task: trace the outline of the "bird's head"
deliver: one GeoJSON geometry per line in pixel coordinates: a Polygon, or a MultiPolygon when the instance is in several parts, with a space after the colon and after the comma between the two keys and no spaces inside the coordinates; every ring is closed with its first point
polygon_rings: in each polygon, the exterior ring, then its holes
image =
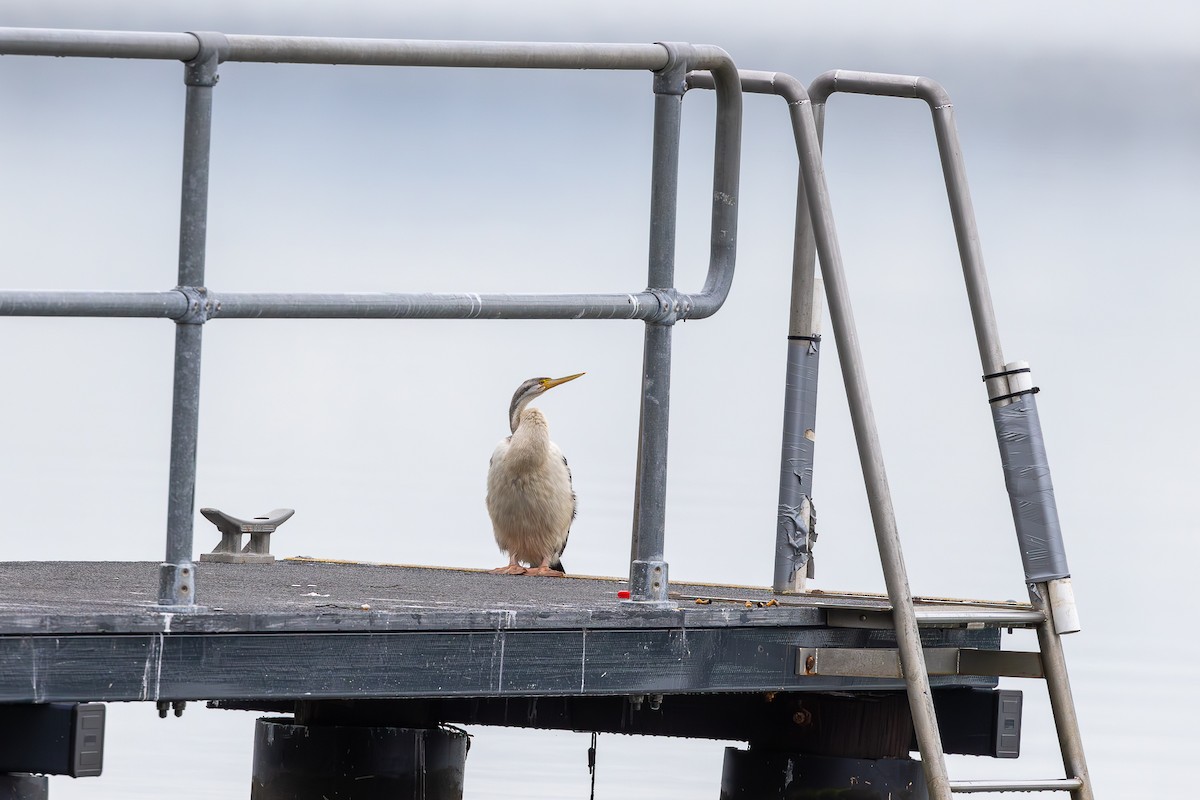
{"type": "Polygon", "coordinates": [[[513,396],[510,406],[510,430],[515,433],[519,422],[520,415],[529,402],[552,388],[580,377],[586,373],[579,373],[560,378],[537,377],[524,381],[517,389],[513,396]]]}

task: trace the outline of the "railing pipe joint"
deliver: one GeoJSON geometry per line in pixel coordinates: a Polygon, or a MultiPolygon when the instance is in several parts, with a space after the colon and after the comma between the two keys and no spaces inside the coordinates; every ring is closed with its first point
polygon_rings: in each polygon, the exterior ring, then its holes
{"type": "Polygon", "coordinates": [[[668,608],[677,607],[675,602],[669,599],[668,586],[668,566],[666,561],[660,559],[654,560],[638,560],[631,562],[630,579],[630,598],[622,602],[635,605],[668,608]]]}
{"type": "Polygon", "coordinates": [[[688,88],[686,79],[689,69],[689,63],[694,55],[693,48],[690,44],[673,42],[656,42],[667,51],[668,60],[664,66],[654,72],[653,90],[655,94],[663,94],[683,96],[688,88]]]}
{"type": "Polygon", "coordinates": [[[214,316],[214,306],[209,297],[207,287],[183,286],[178,286],[174,289],[185,297],[187,304],[185,312],[181,315],[174,318],[175,322],[182,324],[203,324],[214,316]]]}
{"type": "Polygon", "coordinates": [[[914,86],[917,97],[923,100],[934,110],[953,106],[950,96],[938,82],[926,77],[917,77],[914,86]]]}
{"type": "Polygon", "coordinates": [[[686,318],[691,306],[690,296],[673,288],[656,289],[652,288],[646,291],[654,297],[657,304],[657,310],[646,317],[645,321],[650,324],[670,326],[686,318]]]}
{"type": "Polygon", "coordinates": [[[189,61],[185,61],[185,83],[190,86],[215,86],[219,79],[218,70],[219,64],[228,58],[231,44],[223,33],[204,31],[197,32],[189,31],[190,35],[196,38],[199,48],[197,54],[189,61]]]}

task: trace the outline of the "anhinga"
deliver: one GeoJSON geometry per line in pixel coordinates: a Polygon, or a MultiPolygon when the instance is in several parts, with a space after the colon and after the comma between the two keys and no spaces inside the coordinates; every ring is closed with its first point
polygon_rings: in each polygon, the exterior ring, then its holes
{"type": "Polygon", "coordinates": [[[509,408],[510,435],[497,445],[489,465],[486,502],[498,546],[509,555],[509,564],[492,571],[496,573],[559,576],[564,575],[560,557],[565,547],[576,510],[576,500],[569,468],[561,450],[550,440],[547,420],[538,408],[526,408],[530,401],[552,388],[585,374],[580,373],[557,379],[533,378],[521,383],[514,395],[509,408]]]}

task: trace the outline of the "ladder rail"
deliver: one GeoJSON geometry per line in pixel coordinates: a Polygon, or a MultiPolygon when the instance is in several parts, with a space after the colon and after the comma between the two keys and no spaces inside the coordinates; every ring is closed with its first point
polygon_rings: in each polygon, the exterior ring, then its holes
{"type": "MultiPolygon", "coordinates": [[[[812,308],[814,286],[812,253],[818,255],[863,473],[896,633],[900,665],[904,675],[930,797],[948,800],[952,791],[982,791],[980,782],[949,783],[936,718],[930,697],[929,678],[917,626],[990,624],[1037,628],[1044,658],[1046,678],[1068,778],[1045,782],[1048,790],[1070,790],[1074,800],[1091,800],[1092,794],[1060,642],[1048,602],[1049,584],[1031,584],[1032,611],[1010,609],[969,613],[954,609],[916,609],[907,577],[840,254],[821,156],[825,100],[836,91],[923,99],[930,105],[988,398],[1010,394],[1002,352],[950,98],[937,82],[919,77],[836,71],[819,76],[808,89],[787,74],[740,70],[742,91],[778,95],[788,103],[800,166],[793,282],[792,317],[801,309],[800,329],[788,333],[811,335],[816,323],[804,310],[812,308]]],[[[831,623],[852,627],[876,627],[880,616],[831,612],[831,623]]],[[[795,566],[792,553],[777,554],[776,591],[792,589],[778,578],[782,567],[795,566]]],[[[714,89],[713,78],[700,71],[688,75],[690,87],[714,89]]],[[[811,452],[789,452],[785,433],[784,463],[791,457],[810,465],[811,452]]],[[[786,477],[781,480],[781,512],[784,507],[786,477]]],[[[793,367],[789,361],[789,391],[793,367]]],[[[1020,791],[1042,790],[1028,786],[1020,791]]]]}
{"type": "MultiPolygon", "coordinates": [[[[989,399],[1007,395],[1009,390],[997,327],[950,97],[940,85],[928,78],[837,70],[821,74],[808,88],[818,139],[823,132],[825,102],[832,93],[839,92],[921,99],[930,106],[978,347],[989,399]]],[[[860,395],[850,393],[851,374],[856,377],[863,370],[856,336],[851,335],[850,347],[846,347],[841,328],[853,327],[848,302],[835,296],[845,292],[840,258],[828,262],[819,219],[831,214],[823,171],[804,170],[812,210],[815,245],[820,259],[845,379],[865,476],[870,462],[879,461],[878,472],[882,477],[882,461],[865,387],[860,395]],[[861,426],[872,429],[865,440],[858,434],[861,426]],[[836,278],[828,279],[831,266],[836,278]]],[[[1030,596],[1046,617],[1037,627],[1040,648],[1045,662],[1046,680],[1067,779],[1054,789],[1069,789],[1073,800],[1092,800],[1092,793],[1061,643],[1048,603],[1049,583],[1030,583],[1030,596]]],[[[891,518],[889,532],[876,528],[899,641],[903,630],[916,621],[906,577],[899,593],[894,592],[888,561],[895,558],[900,563],[890,565],[891,574],[905,575],[898,539],[884,552],[883,543],[894,539],[895,523],[891,518]]],[[[926,750],[928,720],[918,721],[918,715],[934,716],[933,708],[913,701],[912,707],[923,763],[938,760],[942,769],[926,768],[931,798],[947,798],[952,787],[941,783],[946,770],[939,741],[926,750]]],[[[929,683],[924,664],[903,661],[910,698],[929,683]]],[[[875,497],[875,492],[887,492],[886,479],[873,481],[867,476],[867,489],[874,515],[877,504],[891,510],[890,496],[875,497]]]]}
{"type": "Polygon", "coordinates": [[[1072,800],[1092,800],[1093,795],[1076,712],[1060,635],[1056,629],[1049,607],[1049,583],[1042,583],[1030,588],[1037,605],[1046,613],[1046,618],[1037,628],[1037,633],[1047,688],[1065,770],[1068,776],[1080,779],[1081,785],[1072,791],[1072,800]]]}

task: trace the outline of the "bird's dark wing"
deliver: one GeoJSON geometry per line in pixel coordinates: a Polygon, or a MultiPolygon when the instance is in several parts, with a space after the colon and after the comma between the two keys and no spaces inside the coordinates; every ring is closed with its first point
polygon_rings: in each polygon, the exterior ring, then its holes
{"type": "Polygon", "coordinates": [[[572,492],[572,520],[573,522],[577,515],[577,496],[573,487],[573,477],[569,465],[565,456],[563,456],[563,463],[568,475],[568,482],[572,492]]]}
{"type": "MultiPolygon", "coordinates": [[[[573,523],[577,515],[577,498],[573,486],[573,479],[567,459],[564,455],[562,459],[568,475],[568,482],[571,487],[572,495],[572,513],[571,518],[573,523]]],[[[556,556],[550,566],[558,571],[565,572],[561,560],[561,554],[564,552],[569,539],[570,528],[568,527],[566,534],[556,556]]]]}

